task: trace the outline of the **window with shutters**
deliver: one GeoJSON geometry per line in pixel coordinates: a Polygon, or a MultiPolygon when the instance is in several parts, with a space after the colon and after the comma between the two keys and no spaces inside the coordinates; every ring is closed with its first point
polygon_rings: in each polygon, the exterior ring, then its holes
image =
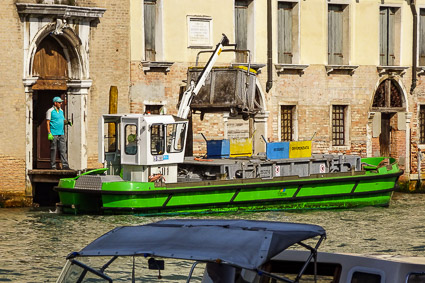
{"type": "Polygon", "coordinates": [[[156,8],[157,0],[144,0],[144,34],[145,56],[145,61],[155,61],[156,59],[155,37],[156,31],[156,8]]]}
{"type": "Polygon", "coordinates": [[[278,1],[278,12],[277,16],[278,20],[278,63],[283,64],[295,64],[299,62],[298,53],[299,53],[298,42],[299,31],[298,26],[298,2],[292,2],[278,1]]]}
{"type": "Polygon", "coordinates": [[[425,105],[420,105],[419,114],[419,119],[420,137],[420,144],[425,144],[425,105]]]}
{"type": "Polygon", "coordinates": [[[400,8],[394,7],[380,7],[379,25],[380,31],[379,61],[381,66],[396,66],[400,64],[399,58],[400,58],[400,20],[400,8]]]}
{"type": "Polygon", "coordinates": [[[293,141],[294,129],[295,110],[295,106],[291,105],[282,105],[281,108],[281,141],[293,141]]]}
{"type": "Polygon", "coordinates": [[[332,108],[332,145],[335,146],[344,146],[346,143],[346,128],[347,130],[346,124],[347,108],[349,108],[345,105],[333,105],[332,108]]]}
{"type": "MultiPolygon", "coordinates": [[[[253,10],[252,0],[235,0],[235,43],[237,44],[236,49],[241,51],[250,49],[249,46],[250,35],[252,35],[253,27],[253,21],[252,12],[253,14],[252,8],[253,10]]],[[[236,61],[242,63],[246,63],[248,58],[246,53],[242,52],[236,52],[236,61]]]]}
{"type": "Polygon", "coordinates": [[[420,24],[419,31],[419,65],[421,66],[425,66],[425,9],[420,9],[420,14],[419,12],[420,17],[419,26],[420,24]]]}
{"type": "Polygon", "coordinates": [[[328,65],[348,65],[349,63],[349,5],[333,4],[329,4],[328,7],[328,65]]]}

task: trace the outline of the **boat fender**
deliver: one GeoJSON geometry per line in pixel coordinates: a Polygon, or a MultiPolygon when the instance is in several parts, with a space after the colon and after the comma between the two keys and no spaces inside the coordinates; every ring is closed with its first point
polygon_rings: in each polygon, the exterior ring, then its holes
{"type": "Polygon", "coordinates": [[[165,179],[162,174],[154,174],[148,177],[149,182],[153,182],[164,181],[165,183],[165,179]]]}
{"type": "Polygon", "coordinates": [[[194,157],[194,160],[199,161],[205,161],[210,162],[214,160],[210,159],[205,159],[196,157],[195,159],[194,157]]]}

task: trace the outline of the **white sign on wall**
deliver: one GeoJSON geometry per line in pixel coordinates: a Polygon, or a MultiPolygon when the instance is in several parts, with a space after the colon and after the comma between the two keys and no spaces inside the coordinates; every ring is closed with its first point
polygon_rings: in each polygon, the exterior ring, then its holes
{"type": "Polygon", "coordinates": [[[212,18],[208,17],[200,17],[188,16],[188,47],[212,47],[212,18]]]}

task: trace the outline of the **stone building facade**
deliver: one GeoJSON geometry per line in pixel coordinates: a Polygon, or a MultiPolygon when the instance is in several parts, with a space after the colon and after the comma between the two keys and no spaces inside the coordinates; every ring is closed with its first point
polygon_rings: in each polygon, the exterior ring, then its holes
{"type": "MultiPolygon", "coordinates": [[[[212,48],[223,32],[242,49],[249,49],[251,53],[251,65],[259,71],[257,86],[258,102],[263,109],[246,121],[240,117],[232,117],[228,112],[216,113],[193,114],[193,153],[202,155],[205,151],[205,143],[200,133],[212,139],[228,138],[241,128],[248,128],[254,140],[255,155],[264,151],[263,135],[270,141],[299,140],[313,140],[313,153],[357,154],[363,156],[390,156],[396,158],[405,172],[404,178],[418,180],[418,150],[425,146],[423,92],[423,62],[425,38],[423,30],[425,25],[425,1],[323,0],[302,1],[296,0],[268,0],[215,1],[213,6],[209,1],[146,1],[142,4],[138,1],[132,1],[132,44],[131,48],[132,72],[130,94],[132,111],[144,111],[152,105],[162,105],[170,113],[175,113],[179,90],[185,86],[186,69],[195,64],[196,53],[206,48],[212,48]],[[152,59],[152,47],[156,57],[152,59]],[[148,87],[156,86],[154,91],[148,87]],[[157,99],[152,93],[159,94],[157,99]]],[[[226,55],[217,64],[223,66],[247,64],[242,57],[226,55]]],[[[201,57],[205,62],[208,56],[201,57]]]]}
{"type": "MultiPolygon", "coordinates": [[[[97,122],[101,114],[108,111],[108,98],[111,85],[117,86],[119,91],[118,109],[122,112],[129,112],[128,93],[130,72],[128,67],[130,60],[129,41],[129,21],[130,6],[124,2],[117,6],[114,1],[39,1],[21,1],[8,0],[0,2],[1,18],[0,37],[3,50],[0,56],[0,98],[1,104],[0,117],[2,124],[0,135],[0,200],[1,206],[18,206],[31,204],[37,191],[51,185],[42,180],[50,176],[46,173],[38,174],[39,180],[34,180],[33,170],[45,170],[48,161],[49,145],[46,137],[45,116],[46,108],[51,107],[53,96],[61,96],[65,101],[65,111],[69,119],[73,121],[73,126],[67,128],[68,157],[71,168],[78,170],[97,167],[97,122]]],[[[61,176],[59,171],[56,176],[61,176]]]]}
{"type": "MultiPolygon", "coordinates": [[[[193,155],[205,154],[205,142],[201,133],[210,140],[240,136],[253,137],[254,154],[261,154],[265,147],[264,138],[270,141],[299,140],[313,140],[313,153],[337,153],[358,154],[364,157],[384,155],[396,158],[404,170],[406,180],[417,180],[420,176],[420,151],[425,149],[425,92],[423,72],[425,68],[425,0],[307,0],[128,0],[122,1],[100,0],[5,0],[0,3],[0,38],[4,52],[0,52],[0,116],[2,123],[0,130],[0,192],[3,205],[31,204],[36,189],[31,172],[44,167],[39,148],[43,134],[39,119],[40,98],[45,104],[50,96],[60,94],[67,99],[67,113],[74,121],[74,126],[68,129],[68,146],[70,165],[75,170],[97,167],[97,121],[101,114],[108,112],[108,95],[111,86],[117,86],[119,92],[118,113],[142,113],[149,112],[176,114],[179,96],[186,87],[187,69],[195,65],[198,52],[212,49],[224,33],[239,50],[250,50],[249,59],[241,53],[222,53],[216,66],[233,66],[248,65],[257,71],[256,102],[262,109],[248,117],[224,111],[209,111],[192,113],[193,155]],[[42,65],[47,55],[39,52],[46,43],[55,52],[53,63],[42,65]],[[48,71],[51,65],[55,66],[53,73],[48,71]]],[[[209,56],[201,54],[198,65],[204,65],[209,56]]]]}

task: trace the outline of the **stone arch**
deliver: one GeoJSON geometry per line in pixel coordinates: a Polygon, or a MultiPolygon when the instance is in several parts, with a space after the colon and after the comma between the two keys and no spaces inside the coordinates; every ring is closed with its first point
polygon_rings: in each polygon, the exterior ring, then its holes
{"type": "Polygon", "coordinates": [[[26,77],[36,77],[33,71],[34,58],[38,48],[43,41],[48,37],[52,37],[62,48],[66,59],[68,63],[68,78],[74,80],[81,80],[88,79],[88,61],[85,49],[80,39],[71,28],[67,27],[64,28],[58,32],[55,24],[51,23],[40,29],[29,46],[28,54],[26,61],[25,73],[26,77]]]}
{"type": "Polygon", "coordinates": [[[388,76],[383,76],[377,83],[374,90],[370,106],[371,110],[382,110],[387,108],[391,108],[394,112],[403,112],[408,110],[407,96],[407,92],[402,81],[400,77],[388,76]]]}
{"type": "Polygon", "coordinates": [[[407,102],[407,93],[400,76],[387,75],[380,78],[376,85],[370,101],[370,107],[368,125],[368,156],[382,156],[393,157],[397,159],[402,167],[410,162],[406,158],[406,152],[408,152],[408,147],[410,120],[407,114],[408,103],[407,102]]]}

